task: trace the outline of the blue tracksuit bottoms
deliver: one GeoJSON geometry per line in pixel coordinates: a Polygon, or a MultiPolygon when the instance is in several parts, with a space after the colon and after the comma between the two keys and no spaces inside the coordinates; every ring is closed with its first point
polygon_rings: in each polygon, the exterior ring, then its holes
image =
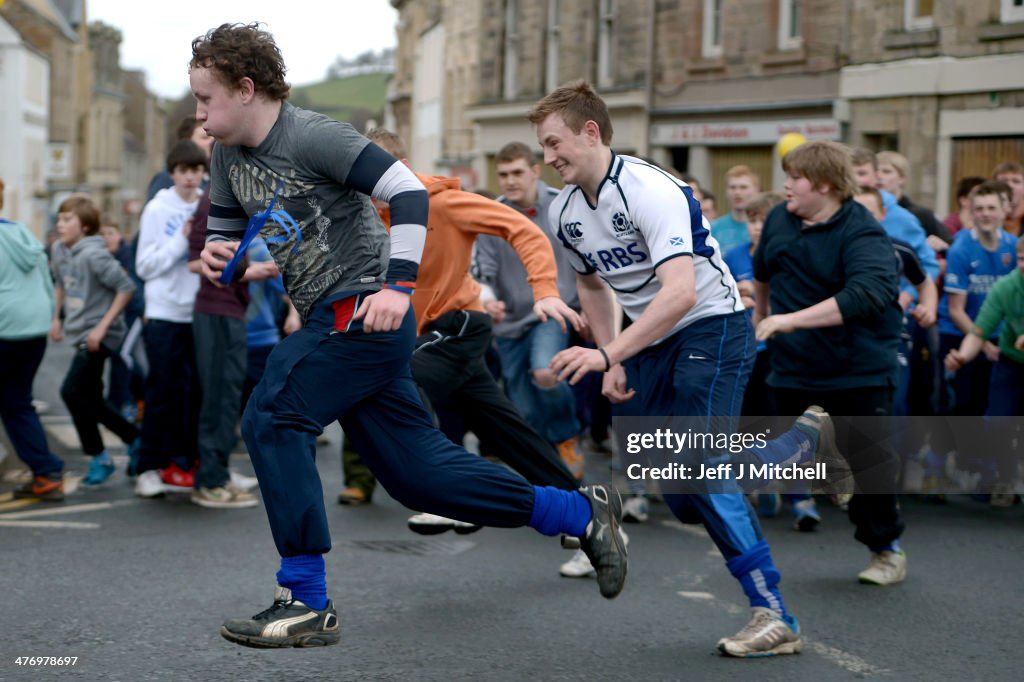
{"type": "Polygon", "coordinates": [[[515,527],[528,525],[534,505],[534,488],[522,477],[456,446],[434,427],[422,403],[408,366],[416,335],[415,318],[411,308],[397,332],[363,333],[361,322],[348,320],[357,298],[333,299],[316,304],[303,328],[282,341],[269,356],[265,374],[248,401],[243,419],[243,435],[259,480],[275,544],[282,557],[326,553],[331,547],[322,487],[315,462],[315,439],[324,427],[337,419],[383,487],[398,501],[409,508],[486,526],[515,527]]]}
{"type": "MultiPolygon", "coordinates": [[[[623,405],[625,413],[636,415],[686,417],[686,422],[699,424],[703,432],[733,434],[737,429],[746,387],[756,356],[756,344],[752,327],[745,313],[740,312],[696,321],[654,346],[648,348],[624,362],[628,387],[636,389],[636,397],[623,405]]],[[[784,612],[776,585],[779,579],[755,514],[735,480],[709,481],[710,492],[664,494],[665,500],[676,517],[684,523],[701,522],[723,555],[732,574],[739,580],[752,604],[784,612]]],[[[692,451],[684,454],[689,464],[716,459],[723,453],[692,451]]]]}

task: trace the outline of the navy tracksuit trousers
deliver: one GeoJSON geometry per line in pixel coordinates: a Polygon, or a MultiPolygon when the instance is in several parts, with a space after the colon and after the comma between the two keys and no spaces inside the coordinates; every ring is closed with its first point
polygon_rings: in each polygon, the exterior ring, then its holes
{"type": "Polygon", "coordinates": [[[315,461],[315,439],[325,426],[339,419],[346,435],[390,495],[409,508],[469,522],[498,527],[519,527],[529,523],[534,503],[534,487],[518,475],[470,453],[450,441],[433,426],[410,373],[409,361],[415,343],[415,319],[411,308],[398,331],[364,334],[360,321],[337,320],[335,307],[351,300],[318,302],[302,329],[281,341],[268,359],[266,372],[249,400],[243,419],[243,435],[259,480],[274,540],[281,557],[326,553],[331,547],[322,487],[315,461]]]}
{"type": "MultiPolygon", "coordinates": [[[[705,433],[737,433],[745,389],[756,357],[756,344],[752,327],[744,312],[697,320],[655,346],[646,349],[623,363],[627,374],[627,387],[636,389],[636,397],[622,406],[632,415],[684,417],[686,423],[698,423],[705,433]]],[[[776,588],[780,576],[772,563],[769,549],[755,515],[736,481],[727,479],[711,483],[712,492],[666,493],[664,498],[674,515],[684,523],[702,523],[721,552],[731,573],[739,580],[752,605],[783,610],[781,597],[776,588]]],[[[721,457],[720,452],[692,450],[685,454],[687,466],[721,457]]]]}

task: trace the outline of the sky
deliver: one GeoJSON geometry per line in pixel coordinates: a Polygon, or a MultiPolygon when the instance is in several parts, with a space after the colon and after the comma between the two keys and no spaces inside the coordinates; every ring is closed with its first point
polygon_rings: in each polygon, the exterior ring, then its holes
{"type": "Polygon", "coordinates": [[[121,64],[124,69],[143,69],[147,74],[147,85],[150,90],[164,97],[178,99],[189,89],[187,66],[191,56],[191,40],[222,23],[261,21],[273,35],[285,59],[288,83],[299,85],[322,80],[330,64],[339,56],[352,58],[366,51],[394,47],[397,13],[387,0],[342,0],[334,2],[319,0],[289,0],[274,2],[267,0],[171,0],[167,2],[151,2],[143,0],[87,0],[88,21],[103,21],[121,30],[122,42],[120,48],[121,64]]]}

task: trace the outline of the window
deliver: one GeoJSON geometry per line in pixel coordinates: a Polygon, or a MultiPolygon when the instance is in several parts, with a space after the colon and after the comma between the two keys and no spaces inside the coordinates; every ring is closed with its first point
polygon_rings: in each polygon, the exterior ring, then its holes
{"type": "Polygon", "coordinates": [[[934,26],[933,13],[934,0],[904,0],[904,27],[906,31],[929,29],[934,26]]]}
{"type": "Polygon", "coordinates": [[[779,29],[778,46],[780,50],[791,50],[801,48],[802,40],[802,0],[780,0],[779,15],[779,29]]]}
{"type": "Polygon", "coordinates": [[[503,82],[503,93],[505,99],[513,99],[517,96],[518,83],[517,85],[519,38],[518,13],[519,5],[518,0],[506,0],[505,33],[504,67],[503,82]]]}
{"type": "Polygon", "coordinates": [[[559,60],[560,34],[561,0],[548,0],[548,14],[545,73],[545,82],[546,88],[549,92],[555,89],[559,84],[559,60]]]}
{"type": "Polygon", "coordinates": [[[1024,22],[1024,0],[1001,0],[1001,20],[1003,23],[1024,22]]]}
{"type": "Polygon", "coordinates": [[[721,10],[722,0],[704,0],[702,51],[702,56],[706,58],[720,57],[723,53],[722,44],[722,23],[721,10]]]}
{"type": "Polygon", "coordinates": [[[598,47],[598,63],[597,82],[599,87],[607,87],[613,83],[613,56],[614,24],[614,0],[600,0],[600,5],[598,47]]]}

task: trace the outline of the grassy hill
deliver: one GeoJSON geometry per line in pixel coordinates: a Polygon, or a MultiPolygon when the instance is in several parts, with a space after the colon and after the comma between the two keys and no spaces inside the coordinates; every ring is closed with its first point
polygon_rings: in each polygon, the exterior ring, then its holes
{"type": "Polygon", "coordinates": [[[382,122],[384,108],[386,103],[387,74],[366,74],[346,78],[327,80],[316,83],[293,87],[290,99],[296,106],[313,110],[340,121],[350,122],[360,130],[368,117],[382,122]]]}

